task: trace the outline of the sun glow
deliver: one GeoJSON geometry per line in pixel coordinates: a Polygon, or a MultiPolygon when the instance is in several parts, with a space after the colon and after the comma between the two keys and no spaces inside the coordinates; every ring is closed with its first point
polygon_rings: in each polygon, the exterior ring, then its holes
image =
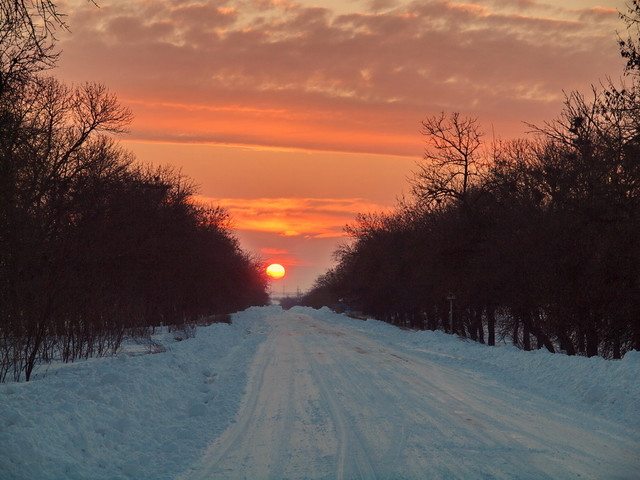
{"type": "Polygon", "coordinates": [[[278,264],[271,264],[266,268],[266,272],[269,277],[273,279],[278,279],[283,278],[286,272],[285,269],[282,265],[278,264]]]}

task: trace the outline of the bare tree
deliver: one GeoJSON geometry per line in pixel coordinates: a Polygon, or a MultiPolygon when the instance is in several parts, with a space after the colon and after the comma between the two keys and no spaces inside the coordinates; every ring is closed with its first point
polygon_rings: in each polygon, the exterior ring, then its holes
{"type": "Polygon", "coordinates": [[[58,12],[55,4],[50,0],[0,0],[0,95],[4,94],[7,88],[16,80],[20,82],[32,75],[54,65],[58,57],[55,47],[55,32],[59,29],[66,29],[62,14],[58,12]]]}
{"type": "Polygon", "coordinates": [[[638,74],[640,70],[640,44],[638,40],[640,36],[640,0],[632,0],[631,4],[627,4],[627,9],[626,13],[620,13],[620,18],[625,22],[628,35],[626,38],[618,37],[618,42],[622,57],[628,61],[625,69],[627,73],[633,73],[638,74]]]}
{"type": "Polygon", "coordinates": [[[440,115],[427,117],[422,123],[421,133],[428,139],[423,163],[419,164],[419,168],[412,181],[413,194],[422,202],[428,205],[438,204],[452,200],[464,203],[468,202],[468,194],[475,181],[481,174],[483,167],[481,148],[483,144],[482,135],[476,118],[461,117],[459,113],[448,115],[441,113],[440,115]]]}

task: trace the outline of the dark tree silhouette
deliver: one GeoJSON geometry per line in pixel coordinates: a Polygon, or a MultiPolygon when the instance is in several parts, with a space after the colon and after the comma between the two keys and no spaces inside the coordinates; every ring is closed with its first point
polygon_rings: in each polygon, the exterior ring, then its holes
{"type": "Polygon", "coordinates": [[[0,0],[0,379],[30,379],[37,364],[59,358],[65,361],[116,352],[125,335],[146,335],[156,325],[190,326],[213,314],[221,314],[268,302],[267,283],[259,263],[243,251],[229,229],[228,214],[220,208],[200,206],[193,201],[194,189],[190,181],[167,168],[153,169],[136,166],[133,157],[113,140],[113,136],[125,132],[132,115],[105,86],[93,82],[71,88],[52,78],[42,76],[42,72],[56,63],[55,30],[65,26],[53,3],[46,1],[29,2],[0,0]]]}

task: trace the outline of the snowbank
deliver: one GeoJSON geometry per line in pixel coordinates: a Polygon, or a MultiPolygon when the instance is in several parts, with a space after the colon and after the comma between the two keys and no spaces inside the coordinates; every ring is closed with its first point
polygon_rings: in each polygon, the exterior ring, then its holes
{"type": "Polygon", "coordinates": [[[195,338],[179,342],[163,339],[167,352],[138,356],[120,355],[115,358],[99,359],[68,365],[50,372],[43,378],[27,383],[0,385],[0,476],[1,480],[144,479],[172,479],[184,464],[198,456],[213,436],[222,432],[234,418],[243,394],[249,365],[267,327],[263,320],[265,310],[256,308],[234,315],[232,324],[216,324],[198,329],[195,338]]]}

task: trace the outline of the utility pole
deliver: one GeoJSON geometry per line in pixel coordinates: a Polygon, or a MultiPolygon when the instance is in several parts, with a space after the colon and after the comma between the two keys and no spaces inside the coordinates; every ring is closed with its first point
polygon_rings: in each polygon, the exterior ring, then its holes
{"type": "Polygon", "coordinates": [[[454,332],[453,310],[453,302],[456,298],[456,297],[453,293],[449,293],[447,297],[446,297],[450,304],[449,315],[449,322],[452,335],[454,332]]]}

